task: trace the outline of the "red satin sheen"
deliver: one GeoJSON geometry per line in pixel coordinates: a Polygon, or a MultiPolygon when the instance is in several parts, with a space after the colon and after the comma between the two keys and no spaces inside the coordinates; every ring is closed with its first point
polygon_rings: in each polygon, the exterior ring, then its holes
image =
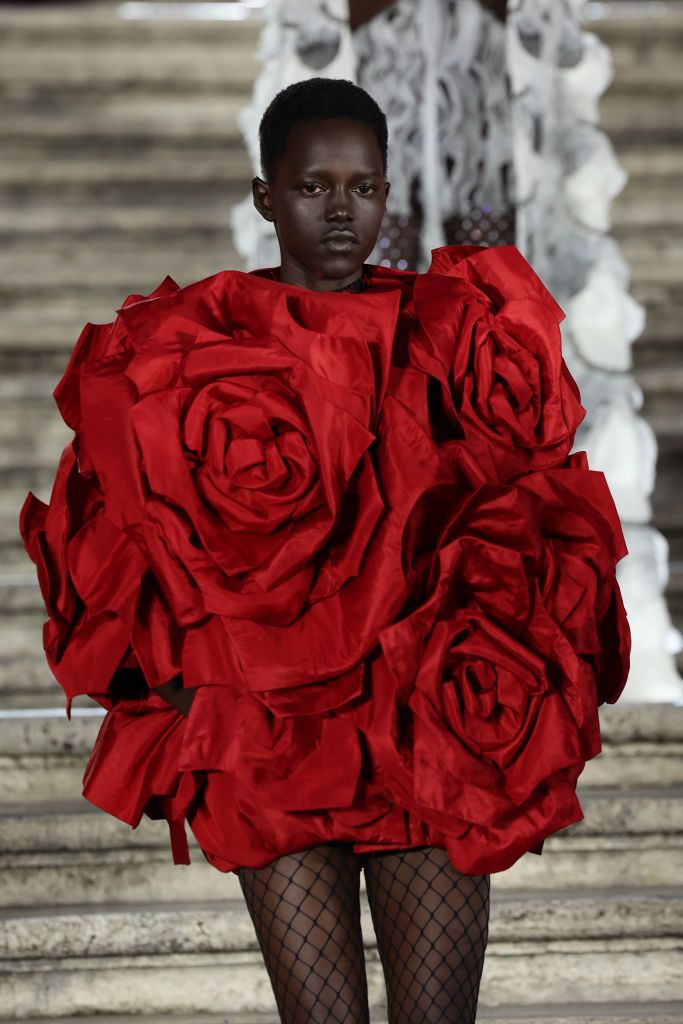
{"type": "Polygon", "coordinates": [[[181,289],[169,277],[149,296],[129,296],[112,325],[86,325],[54,394],[63,418],[76,431],[59,464],[49,505],[29,493],[19,516],[22,539],[36,569],[47,612],[43,639],[48,663],[70,701],[80,693],[94,696],[107,710],[83,779],[86,798],[136,828],[144,814],[168,819],[175,863],[190,862],[184,825],[187,820],[206,858],[221,871],[266,864],[278,855],[324,841],[349,841],[357,851],[439,845],[464,873],[498,872],[582,816],[575,785],[586,761],[600,752],[599,704],[619,698],[629,669],[630,633],[614,569],[628,551],[604,474],[589,469],[585,452],[569,453],[585,411],[560,349],[562,311],[516,248],[437,248],[426,274],[370,266],[367,291],[319,293],[279,282],[277,267],[248,273],[225,271],[181,289]],[[153,688],[177,675],[196,691],[188,717],[169,706],[153,688]],[[123,669],[136,670],[141,692],[121,695],[114,686],[123,669]]]}

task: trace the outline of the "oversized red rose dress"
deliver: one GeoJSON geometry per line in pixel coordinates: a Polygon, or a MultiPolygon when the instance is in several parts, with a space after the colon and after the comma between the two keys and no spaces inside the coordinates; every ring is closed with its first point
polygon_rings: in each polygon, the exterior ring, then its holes
{"type": "Polygon", "coordinates": [[[628,551],[604,474],[589,469],[585,452],[569,453],[585,411],[561,353],[561,310],[515,246],[437,248],[424,275],[366,265],[367,291],[322,293],[279,282],[277,270],[225,271],[181,289],[168,277],[150,296],[129,296],[110,325],[86,325],[53,395],[74,437],[61,456],[48,506],[29,492],[20,514],[21,537],[36,567],[48,615],[43,631],[47,661],[68,699],[87,693],[107,709],[83,779],[85,798],[136,828],[143,814],[168,819],[174,861],[188,864],[186,820],[209,862],[221,871],[266,864],[279,855],[331,840],[351,843],[357,852],[431,845],[442,847],[464,873],[500,872],[529,850],[540,854],[545,837],[583,818],[575,787],[585,763],[601,751],[598,705],[618,699],[629,671],[630,635],[614,567],[628,551]],[[161,699],[154,687],[177,676],[196,692],[187,717],[161,699]]]}

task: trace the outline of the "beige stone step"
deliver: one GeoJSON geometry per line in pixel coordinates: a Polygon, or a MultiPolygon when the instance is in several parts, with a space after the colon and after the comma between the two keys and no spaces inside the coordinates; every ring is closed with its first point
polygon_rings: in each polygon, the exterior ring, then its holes
{"type": "MultiPolygon", "coordinates": [[[[644,395],[644,403],[639,413],[655,430],[659,444],[663,447],[665,441],[680,442],[681,432],[681,395],[674,390],[644,395]]],[[[671,487],[676,488],[676,480],[679,474],[680,450],[672,463],[663,457],[658,468],[655,484],[654,500],[656,504],[670,504],[675,501],[675,493],[671,494],[671,487]]],[[[637,363],[634,375],[637,381],[647,380],[637,363]]],[[[671,511],[676,512],[675,507],[671,511]]]]}
{"type": "MultiPolygon", "coordinates": [[[[42,637],[42,625],[46,615],[44,608],[36,612],[10,615],[5,611],[0,618],[0,701],[5,701],[10,693],[14,697],[13,704],[18,701],[21,708],[23,697],[38,691],[42,694],[41,706],[55,706],[60,703],[62,692],[48,669],[43,650],[42,637]]],[[[29,559],[29,569],[35,573],[35,568],[29,559]]]]}
{"type": "Polygon", "coordinates": [[[636,367],[635,377],[652,404],[657,395],[672,395],[680,401],[683,401],[683,364],[673,362],[658,366],[636,367]]]}
{"type": "Polygon", "coordinates": [[[621,251],[631,270],[631,279],[633,283],[652,283],[656,285],[669,285],[673,287],[679,286],[683,280],[683,244],[680,239],[671,235],[665,240],[658,238],[642,238],[642,232],[639,238],[625,238],[619,239],[621,251]]]}
{"type": "Polygon", "coordinates": [[[683,90],[683,74],[680,61],[676,59],[676,54],[670,51],[652,50],[648,59],[633,60],[633,54],[628,48],[617,45],[612,52],[614,71],[614,79],[609,88],[616,92],[623,88],[628,90],[636,88],[644,93],[655,95],[663,102],[676,96],[683,90]]]}
{"type": "Polygon", "coordinates": [[[216,233],[215,238],[190,237],[179,241],[170,250],[167,244],[138,247],[120,238],[109,244],[102,242],[95,248],[81,244],[64,244],[61,256],[55,251],[42,251],[36,246],[33,252],[25,248],[17,253],[10,247],[1,262],[3,291],[13,294],[33,288],[40,291],[69,289],[118,291],[121,297],[117,305],[136,287],[135,281],[161,281],[168,273],[180,284],[187,284],[222,270],[239,267],[241,260],[232,243],[232,236],[216,233]]]}
{"type": "Polygon", "coordinates": [[[75,141],[87,135],[91,137],[118,137],[122,135],[169,139],[181,138],[190,135],[197,138],[230,139],[240,138],[237,116],[244,103],[244,97],[230,93],[223,95],[140,96],[131,104],[125,95],[113,93],[102,99],[96,96],[84,97],[80,103],[69,102],[56,109],[48,109],[44,106],[28,107],[19,100],[7,102],[3,117],[3,131],[9,138],[14,140],[38,134],[48,137],[68,138],[75,141]]]}
{"type": "Polygon", "coordinates": [[[683,37],[683,13],[678,3],[646,4],[634,5],[629,13],[628,3],[621,3],[619,10],[609,11],[610,5],[606,5],[599,13],[608,15],[594,18],[585,18],[582,24],[585,29],[594,33],[609,47],[614,56],[615,63],[656,63],[661,60],[670,59],[674,60],[683,37]]]}
{"type": "Polygon", "coordinates": [[[623,139],[631,142],[636,135],[643,140],[672,141],[680,139],[683,128],[683,110],[679,102],[664,104],[659,96],[645,93],[636,88],[628,89],[622,87],[618,90],[608,90],[600,100],[600,128],[606,132],[617,149],[623,139]]]}
{"type": "MultiPolygon", "coordinates": [[[[191,173],[186,180],[180,179],[167,183],[155,183],[151,177],[143,181],[128,180],[118,181],[114,179],[92,183],[86,180],[63,186],[58,184],[41,187],[28,182],[23,186],[0,188],[0,207],[18,213],[32,208],[34,200],[38,199],[43,204],[64,205],[63,218],[70,207],[90,206],[113,207],[123,209],[150,207],[165,210],[171,228],[174,221],[168,216],[176,203],[187,208],[199,208],[199,214],[210,203],[223,205],[228,209],[250,191],[251,169],[245,160],[242,174],[231,179],[225,174],[216,179],[195,182],[191,173]]],[[[202,160],[201,149],[194,159],[202,160]]]]}
{"type": "Polygon", "coordinates": [[[26,5],[3,6],[0,16],[4,45],[14,50],[23,47],[71,45],[97,46],[103,50],[110,47],[119,48],[124,45],[145,50],[152,46],[164,47],[185,44],[189,38],[196,44],[215,45],[222,37],[231,47],[243,46],[249,50],[255,45],[262,25],[262,12],[257,4],[245,4],[242,11],[250,17],[236,20],[224,20],[216,18],[191,18],[182,16],[182,6],[175,5],[175,12],[181,16],[126,18],[121,16],[120,4],[112,2],[96,2],[87,4],[75,4],[63,1],[37,8],[26,5]]]}
{"type": "MultiPolygon", "coordinates": [[[[45,710],[37,709],[29,713],[16,709],[0,709],[0,766],[3,782],[3,800],[7,805],[38,804],[54,800],[73,800],[80,797],[82,776],[100,724],[102,708],[84,705],[80,697],[75,703],[71,723],[65,717],[63,693],[56,682],[45,710]]],[[[601,707],[602,753],[588,763],[581,776],[582,786],[618,788],[640,787],[663,788],[683,785],[683,707],[656,704],[618,705],[601,707]]],[[[41,648],[36,646],[35,653],[39,660],[41,648]]]]}
{"type": "Polygon", "coordinates": [[[147,45],[135,44],[135,24],[131,23],[126,38],[115,39],[109,31],[93,45],[86,45],[73,34],[56,46],[54,36],[21,44],[6,35],[0,46],[0,81],[12,95],[28,102],[47,96],[53,102],[83,90],[88,94],[117,91],[133,96],[140,91],[163,91],[167,96],[177,92],[200,91],[229,92],[250,95],[253,82],[261,66],[255,55],[258,31],[254,24],[235,32],[227,25],[216,24],[211,39],[194,37],[193,26],[186,26],[186,35],[147,45]]]}
{"type": "MultiPolygon", "coordinates": [[[[674,140],[669,143],[652,146],[639,146],[635,140],[620,143],[617,155],[619,161],[630,176],[631,180],[637,179],[641,182],[647,181],[659,183],[663,179],[679,179],[683,172],[683,145],[680,140],[674,140]]],[[[683,82],[683,69],[681,75],[683,82]]]]}
{"type": "Polygon", "coordinates": [[[198,158],[182,147],[162,143],[154,149],[132,147],[128,153],[118,152],[104,158],[102,154],[91,154],[87,151],[53,155],[48,161],[44,152],[35,152],[23,144],[14,146],[14,152],[5,152],[0,169],[0,187],[14,189],[33,190],[39,199],[46,188],[63,190],[74,186],[93,190],[105,184],[120,186],[129,184],[156,185],[159,191],[173,186],[194,187],[210,184],[225,189],[227,183],[243,186],[252,176],[251,163],[243,146],[230,146],[226,143],[215,147],[205,146],[198,158]]]}
{"type": "MultiPolygon", "coordinates": [[[[490,1021],[496,1024],[517,1024],[521,1021],[532,1021],[536,1024],[680,1024],[683,1019],[683,1003],[616,1003],[603,1004],[526,1006],[507,1006],[490,1009],[482,1008],[477,1013],[477,1021],[490,1021]]],[[[159,1016],[144,1016],[145,1024],[279,1024],[274,1015],[268,1014],[231,1012],[228,1019],[225,1015],[159,1016]]],[[[139,1024],[140,1016],[99,1016],[95,1017],[60,1018],[61,1024],[139,1024]]],[[[381,1008],[372,1008],[370,1018],[371,1024],[388,1024],[381,1008]]],[[[54,1024],[54,1018],[32,1019],[31,1024],[54,1024]]],[[[5,1024],[18,1024],[16,1019],[5,1024]]]]}
{"type": "MultiPolygon", "coordinates": [[[[206,861],[187,827],[192,860],[188,870],[172,864],[167,823],[144,818],[136,830],[97,809],[83,800],[0,809],[0,906],[30,907],[36,904],[64,905],[75,902],[86,904],[185,901],[192,899],[210,900],[216,892],[217,873],[206,861]]],[[[677,884],[683,882],[683,805],[681,789],[653,790],[633,789],[623,794],[580,788],[584,820],[546,840],[542,856],[527,854],[505,872],[496,873],[492,880],[495,891],[537,892],[542,889],[564,890],[591,887],[603,889],[677,884]]],[[[231,873],[221,878],[221,893],[227,898],[239,898],[238,878],[231,873]]]]}
{"type": "MultiPolygon", "coordinates": [[[[7,709],[0,712],[0,768],[3,778],[3,803],[7,805],[60,800],[64,798],[73,799],[81,794],[83,773],[103,715],[101,707],[83,708],[80,699],[72,710],[71,723],[66,719],[64,695],[55,680],[49,706],[51,710],[46,715],[43,708],[32,709],[32,718],[9,718],[7,709]]],[[[20,710],[14,714],[26,714],[20,710]]]]}
{"type": "Polygon", "coordinates": [[[194,186],[183,194],[176,194],[173,215],[169,215],[168,196],[145,196],[141,202],[121,202],[120,198],[102,196],[86,201],[85,197],[65,190],[56,205],[53,198],[42,198],[39,190],[27,204],[10,203],[0,210],[0,236],[9,241],[15,236],[27,244],[30,237],[60,234],[68,245],[72,238],[84,238],[97,245],[105,243],[109,236],[125,234],[132,248],[142,238],[149,242],[161,238],[179,244],[186,234],[197,236],[201,234],[215,235],[229,230],[229,216],[232,205],[250,190],[245,176],[244,189],[226,181],[224,188],[207,192],[194,186]]]}
{"type": "MultiPolygon", "coordinates": [[[[0,997],[0,1014],[23,1017],[45,1014],[47,991],[51,1016],[102,1011],[135,1013],[143,1002],[146,1012],[267,1011],[273,1009],[273,997],[245,904],[215,896],[208,902],[180,906],[137,905],[133,908],[102,907],[36,908],[21,914],[5,912],[2,968],[8,975],[0,997]]],[[[497,894],[492,900],[489,939],[480,996],[482,1008],[507,1004],[572,1003],[623,1000],[683,1000],[683,974],[681,967],[680,916],[683,904],[680,891],[672,888],[607,893],[597,890],[572,897],[551,891],[533,895],[497,894]]],[[[371,1003],[376,1006],[384,1002],[382,976],[368,910],[363,901],[362,919],[371,1003]]]]}

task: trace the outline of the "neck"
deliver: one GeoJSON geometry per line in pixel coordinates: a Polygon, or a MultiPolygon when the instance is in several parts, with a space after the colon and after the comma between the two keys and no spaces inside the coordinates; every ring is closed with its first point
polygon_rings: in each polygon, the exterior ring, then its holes
{"type": "Polygon", "coordinates": [[[321,274],[317,274],[285,258],[281,263],[279,270],[279,278],[282,283],[291,284],[321,292],[343,290],[360,279],[364,272],[364,264],[357,268],[347,275],[336,278],[326,277],[321,274]]]}

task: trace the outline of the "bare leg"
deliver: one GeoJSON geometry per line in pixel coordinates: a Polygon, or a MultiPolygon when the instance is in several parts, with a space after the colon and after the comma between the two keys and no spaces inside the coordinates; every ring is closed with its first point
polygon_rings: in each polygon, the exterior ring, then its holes
{"type": "Polygon", "coordinates": [[[387,987],[389,1024],[474,1024],[480,983],[488,935],[490,875],[463,875],[453,867],[445,850],[431,847],[365,854],[366,889],[387,987]]]}
{"type": "Polygon", "coordinates": [[[360,919],[359,888],[361,861],[348,845],[332,843],[282,856],[263,868],[239,868],[238,875],[272,984],[282,1024],[333,1024],[368,1024],[369,1018],[366,974],[360,919]]]}

